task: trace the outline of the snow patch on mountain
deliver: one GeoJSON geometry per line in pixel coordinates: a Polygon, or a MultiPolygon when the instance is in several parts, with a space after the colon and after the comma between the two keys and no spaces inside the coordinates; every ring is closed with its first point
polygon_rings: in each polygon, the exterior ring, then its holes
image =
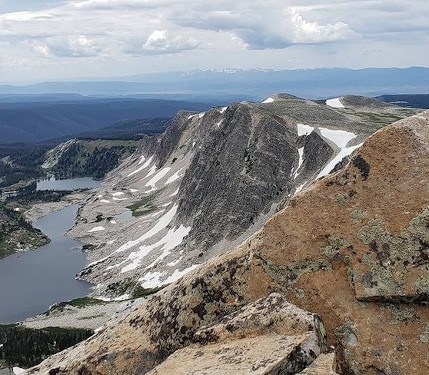
{"type": "Polygon", "coordinates": [[[179,188],[178,188],[169,196],[172,197],[173,197],[177,195],[179,191],[179,188]]]}
{"type": "Polygon", "coordinates": [[[142,171],[148,167],[151,164],[153,157],[152,155],[145,163],[134,171],[128,174],[128,177],[130,177],[142,171]]]}
{"type": "Polygon", "coordinates": [[[156,190],[156,183],[160,181],[171,169],[170,167],[165,167],[160,170],[147,182],[145,186],[148,187],[152,188],[151,189],[150,191],[156,190]]]}
{"type": "Polygon", "coordinates": [[[99,226],[95,227],[90,230],[88,230],[88,233],[99,232],[99,231],[103,231],[106,229],[102,226],[99,226]]]}
{"type": "Polygon", "coordinates": [[[304,147],[302,147],[298,149],[299,159],[298,166],[295,171],[294,176],[295,179],[298,176],[299,172],[298,172],[303,163],[303,161],[304,147]]]}
{"type": "Polygon", "coordinates": [[[275,99],[271,97],[268,97],[268,98],[261,102],[261,104],[267,104],[271,103],[275,101],[275,99]]]}
{"type": "Polygon", "coordinates": [[[183,167],[180,169],[167,179],[166,184],[169,184],[177,180],[181,177],[180,173],[183,169],[183,167]]]}
{"type": "Polygon", "coordinates": [[[322,169],[322,171],[317,175],[316,179],[320,178],[330,173],[334,168],[343,158],[348,156],[352,153],[357,149],[363,145],[361,144],[358,145],[344,148],[322,169]]]}
{"type": "Polygon", "coordinates": [[[166,274],[161,272],[156,271],[147,273],[147,274],[138,280],[142,283],[141,286],[148,289],[157,287],[175,282],[185,275],[199,266],[199,264],[195,264],[181,271],[176,269],[173,274],[163,281],[160,279],[166,274]]]}
{"type": "Polygon", "coordinates": [[[329,140],[334,143],[341,149],[345,148],[350,141],[355,138],[356,138],[356,134],[347,131],[341,130],[335,130],[323,128],[319,128],[321,135],[325,138],[329,140]]]}
{"type": "Polygon", "coordinates": [[[298,122],[297,127],[298,137],[311,134],[311,133],[314,129],[314,127],[307,125],[299,123],[298,122]]]}
{"type": "Polygon", "coordinates": [[[341,103],[340,98],[332,98],[334,99],[329,99],[325,101],[326,105],[335,108],[345,108],[343,104],[341,103]]]}

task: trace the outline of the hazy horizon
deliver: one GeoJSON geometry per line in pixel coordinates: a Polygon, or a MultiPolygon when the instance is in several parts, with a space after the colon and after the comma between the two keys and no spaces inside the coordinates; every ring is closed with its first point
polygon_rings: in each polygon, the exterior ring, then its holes
{"type": "Polygon", "coordinates": [[[234,3],[218,0],[203,3],[193,0],[183,3],[172,0],[38,0],[0,0],[0,83],[23,83],[116,77],[162,72],[189,71],[200,69],[305,69],[338,67],[356,69],[371,67],[394,67],[427,66],[429,52],[423,47],[429,43],[429,14],[426,1],[418,0],[411,3],[401,0],[366,0],[355,2],[344,0],[290,0],[286,2],[279,0],[239,0],[234,3]]]}
{"type": "Polygon", "coordinates": [[[285,69],[265,68],[261,67],[257,68],[227,68],[219,69],[211,68],[187,70],[172,70],[147,73],[141,73],[110,76],[93,76],[61,77],[49,79],[40,79],[21,81],[11,81],[9,82],[0,80],[0,85],[22,86],[33,85],[42,83],[69,82],[96,82],[121,81],[126,82],[126,80],[134,77],[145,76],[153,76],[167,74],[187,75],[188,73],[199,72],[217,72],[248,71],[246,72],[255,71],[264,71],[268,72],[283,71],[297,72],[302,71],[340,69],[355,71],[370,69],[393,69],[404,70],[414,68],[418,68],[429,69],[429,65],[427,66],[412,66],[400,67],[396,66],[386,67],[379,67],[371,66],[360,68],[353,68],[334,66],[336,67],[329,67],[285,69]]]}

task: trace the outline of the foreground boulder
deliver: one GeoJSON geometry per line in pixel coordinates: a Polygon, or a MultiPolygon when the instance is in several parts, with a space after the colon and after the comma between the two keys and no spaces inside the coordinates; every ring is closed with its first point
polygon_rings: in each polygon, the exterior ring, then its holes
{"type": "MultiPolygon", "coordinates": [[[[236,349],[243,355],[243,366],[253,365],[260,357],[250,351],[257,340],[265,340],[267,347],[282,336],[288,338],[299,336],[296,326],[290,335],[283,330],[286,312],[265,312],[261,328],[244,317],[261,303],[260,298],[283,299],[272,292],[280,293],[290,302],[321,317],[327,334],[328,344],[336,346],[335,369],[339,374],[404,375],[426,375],[429,371],[429,311],[427,307],[429,284],[429,111],[422,114],[395,123],[374,134],[352,157],[346,168],[324,178],[293,198],[288,206],[276,215],[254,236],[234,250],[213,259],[152,297],[121,321],[113,323],[97,335],[71,349],[51,357],[29,373],[76,374],[143,374],[157,371],[184,358],[197,361],[198,348],[202,348],[202,356],[214,365],[222,365],[216,356],[219,350],[236,349]]],[[[291,373],[323,373],[328,356],[318,354],[324,350],[321,339],[314,339],[318,324],[314,323],[292,345],[296,346],[312,337],[319,351],[309,357],[317,359],[313,368],[294,368],[291,373]]],[[[284,349],[277,348],[271,360],[280,366],[288,356],[286,340],[284,349]]],[[[202,373],[211,371],[197,367],[202,373]]]]}
{"type": "Polygon", "coordinates": [[[237,312],[226,316],[220,322],[202,328],[195,333],[193,340],[194,344],[176,351],[163,362],[147,374],[154,375],[168,374],[173,375],[190,375],[205,374],[234,375],[251,373],[256,375],[269,374],[294,374],[306,368],[322,353],[326,351],[326,332],[320,318],[316,315],[306,312],[287,302],[281,294],[272,294],[268,297],[247,305],[237,312]]]}

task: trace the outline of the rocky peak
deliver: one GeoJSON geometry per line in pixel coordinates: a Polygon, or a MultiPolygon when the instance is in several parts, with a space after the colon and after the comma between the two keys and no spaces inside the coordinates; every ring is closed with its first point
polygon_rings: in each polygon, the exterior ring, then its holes
{"type": "Polygon", "coordinates": [[[91,339],[49,359],[30,373],[54,371],[59,374],[77,373],[110,374],[165,373],[184,374],[183,366],[188,362],[190,371],[232,374],[238,371],[228,359],[242,358],[241,368],[256,370],[263,374],[334,373],[328,362],[334,358],[326,350],[332,344],[335,348],[335,372],[346,375],[405,374],[426,375],[429,370],[429,358],[426,353],[429,337],[427,300],[429,231],[429,110],[422,114],[395,123],[372,135],[354,155],[344,168],[323,178],[293,197],[287,206],[269,220],[262,229],[238,247],[211,260],[152,297],[122,320],[111,324],[91,339]],[[206,369],[198,358],[204,359],[210,365],[206,369]],[[260,345],[262,355],[251,351],[260,345]],[[266,358],[264,348],[272,353],[266,358]]]}
{"type": "MultiPolygon", "coordinates": [[[[139,151],[111,173],[103,185],[80,211],[80,220],[70,233],[97,247],[88,254],[91,264],[81,273],[81,277],[98,284],[97,293],[115,296],[113,286],[130,279],[148,289],[172,282],[198,265],[240,243],[258,230],[277,211],[281,209],[294,195],[317,179],[326,175],[360,146],[360,142],[381,126],[379,122],[372,123],[365,118],[366,124],[358,116],[360,111],[334,108],[285,94],[279,94],[261,103],[242,102],[200,113],[179,112],[164,135],[144,138],[139,151]],[[126,211],[129,206],[135,214],[124,223],[114,219],[126,211]],[[96,226],[104,230],[91,231],[96,226]]],[[[391,106],[391,116],[398,116],[404,110],[391,106]]]]}

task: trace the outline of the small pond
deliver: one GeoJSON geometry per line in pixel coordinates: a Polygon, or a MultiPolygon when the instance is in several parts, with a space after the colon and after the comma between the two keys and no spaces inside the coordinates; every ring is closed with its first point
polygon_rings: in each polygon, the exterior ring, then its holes
{"type": "Polygon", "coordinates": [[[81,177],[83,178],[61,179],[57,179],[53,178],[46,180],[41,180],[37,182],[36,190],[63,190],[72,191],[78,189],[90,189],[99,187],[101,185],[101,181],[97,181],[90,177],[81,177]]]}

